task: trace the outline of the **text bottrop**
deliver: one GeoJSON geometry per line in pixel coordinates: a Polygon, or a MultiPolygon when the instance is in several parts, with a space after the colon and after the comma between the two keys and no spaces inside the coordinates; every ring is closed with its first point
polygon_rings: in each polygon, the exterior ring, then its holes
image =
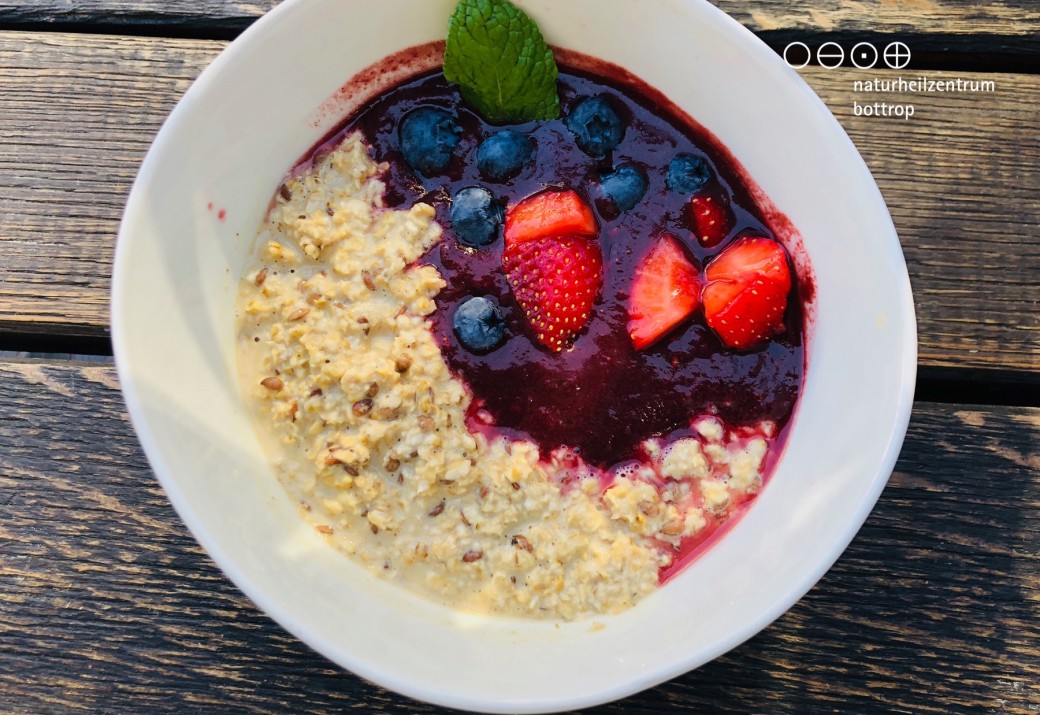
{"type": "Polygon", "coordinates": [[[865,116],[870,117],[874,116],[885,117],[889,117],[893,116],[908,119],[912,117],[914,113],[914,106],[910,104],[893,104],[881,102],[869,103],[860,104],[858,101],[853,101],[853,110],[854,116],[865,116]]]}

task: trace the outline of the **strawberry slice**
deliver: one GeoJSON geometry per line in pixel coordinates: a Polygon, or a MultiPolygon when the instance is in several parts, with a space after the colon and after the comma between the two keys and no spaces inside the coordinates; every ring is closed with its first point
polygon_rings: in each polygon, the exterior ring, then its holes
{"type": "Polygon", "coordinates": [[[547,190],[529,197],[508,209],[506,214],[504,236],[506,245],[551,236],[574,235],[578,236],[595,237],[599,232],[592,210],[586,202],[573,190],[547,190]]]}
{"type": "Polygon", "coordinates": [[[601,287],[603,270],[601,251],[597,242],[585,236],[561,235],[508,241],[503,254],[503,266],[514,295],[541,344],[555,352],[560,352],[572,341],[588,322],[601,287]]]}
{"type": "Polygon", "coordinates": [[[694,195],[690,201],[690,207],[694,228],[694,234],[700,244],[707,248],[715,247],[725,239],[732,227],[734,219],[730,209],[728,200],[724,195],[707,192],[703,192],[694,195]]]}
{"type": "Polygon", "coordinates": [[[640,350],[649,346],[694,312],[699,304],[699,285],[697,269],[687,258],[681,244],[673,237],[667,234],[661,237],[637,269],[630,296],[628,310],[629,317],[628,330],[635,348],[640,350]]]}
{"type": "Polygon", "coordinates": [[[784,330],[783,318],[791,285],[791,277],[786,254],[782,246],[770,238],[752,236],[739,239],[724,250],[705,269],[706,284],[701,294],[706,322],[725,344],[736,349],[746,349],[784,330]]]}

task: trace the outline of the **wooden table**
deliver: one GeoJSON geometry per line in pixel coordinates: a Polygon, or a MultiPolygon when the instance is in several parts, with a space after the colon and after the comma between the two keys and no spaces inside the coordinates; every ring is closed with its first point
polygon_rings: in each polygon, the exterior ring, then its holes
{"type": "MultiPolygon", "coordinates": [[[[1035,0],[1006,0],[998,4],[952,0],[815,0],[807,6],[775,0],[720,0],[719,4],[781,52],[788,42],[907,43],[915,57],[907,71],[806,68],[801,72],[842,122],[873,170],[899,229],[912,278],[920,328],[919,394],[902,457],[872,516],[839,562],[804,599],[759,636],[702,668],[601,712],[1040,712],[1040,103],[1040,7],[1035,0]],[[870,101],[910,102],[916,107],[913,119],[855,117],[853,80],[901,75],[993,80],[994,92],[871,96],[870,101]]],[[[0,0],[0,586],[0,712],[126,711],[227,712],[437,711],[362,682],[309,650],[256,610],[201,552],[175,515],[149,470],[126,417],[110,355],[107,303],[114,237],[129,185],[162,120],[202,67],[275,0],[0,0]]]]}

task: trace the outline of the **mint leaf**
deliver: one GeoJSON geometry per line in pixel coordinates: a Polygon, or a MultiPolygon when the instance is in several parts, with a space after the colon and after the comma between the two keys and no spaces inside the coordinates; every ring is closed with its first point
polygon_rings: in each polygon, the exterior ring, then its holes
{"type": "Polygon", "coordinates": [[[534,21],[508,0],[461,0],[450,19],[443,66],[445,78],[459,86],[463,97],[490,123],[518,123],[540,119],[554,119],[559,117],[559,98],[556,85],[558,69],[552,54],[534,21]]]}

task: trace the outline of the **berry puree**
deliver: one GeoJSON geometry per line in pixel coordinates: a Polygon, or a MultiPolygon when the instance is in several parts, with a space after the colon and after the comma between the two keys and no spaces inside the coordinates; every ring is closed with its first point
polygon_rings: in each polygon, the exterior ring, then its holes
{"type": "Polygon", "coordinates": [[[516,176],[497,180],[478,168],[478,146],[487,138],[505,128],[484,122],[439,71],[419,76],[381,95],[349,120],[337,136],[359,129],[371,144],[375,160],[388,163],[386,205],[398,209],[421,201],[434,205],[445,236],[420,262],[436,266],[448,285],[439,293],[432,325],[448,365],[473,393],[469,427],[487,434],[534,440],[545,459],[556,448],[567,447],[601,470],[629,459],[645,459],[639,445],[648,438],[689,434],[691,419],[714,414],[730,427],[753,426],[767,419],[778,425],[780,441],[799,395],[803,375],[803,309],[795,279],[781,320],[768,340],[744,349],[731,349],[708,324],[701,308],[648,346],[637,350],[630,335],[628,302],[637,270],[663,234],[674,236],[699,275],[726,248],[745,235],[775,238],[735,168],[707,135],[649,99],[638,88],[578,71],[561,69],[559,83],[562,118],[508,126],[533,141],[535,151],[516,176]],[[469,186],[486,188],[504,210],[546,189],[573,190],[594,210],[603,265],[602,284],[585,327],[562,352],[548,349],[538,340],[504,272],[502,226],[487,245],[465,245],[452,230],[452,197],[469,186]],[[411,166],[402,152],[399,131],[403,117],[422,106],[446,110],[458,120],[458,142],[448,166],[428,177],[411,166]],[[727,199],[732,218],[726,231],[708,241],[698,239],[690,194],[669,181],[669,165],[678,154],[701,158],[709,168],[706,188],[727,199]],[[581,148],[565,121],[581,98],[606,97],[622,121],[623,133],[618,144],[599,158],[581,148]],[[460,304],[476,295],[492,302],[479,306],[488,314],[496,303],[505,331],[499,343],[490,350],[474,350],[460,342],[453,318],[460,304]],[[611,201],[604,190],[604,177],[624,166],[635,166],[645,177],[645,195],[611,201]]]}

